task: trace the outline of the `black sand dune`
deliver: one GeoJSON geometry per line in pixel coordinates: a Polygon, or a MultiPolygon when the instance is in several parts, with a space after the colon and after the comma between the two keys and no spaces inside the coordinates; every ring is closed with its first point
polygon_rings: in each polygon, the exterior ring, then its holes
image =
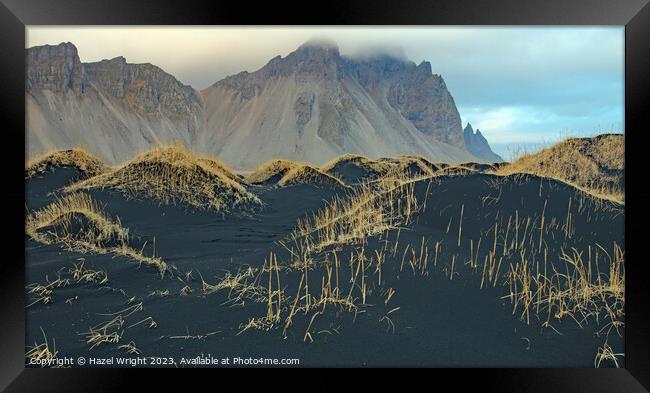
{"type": "Polygon", "coordinates": [[[27,182],[26,202],[29,209],[39,209],[52,202],[61,194],[63,188],[83,179],[83,174],[76,167],[59,167],[55,168],[51,168],[47,171],[33,176],[27,182]]]}
{"type": "Polygon", "coordinates": [[[592,137],[570,138],[531,154],[524,154],[509,165],[499,168],[501,174],[520,173],[529,173],[561,179],[596,194],[612,198],[620,201],[624,200],[625,174],[624,158],[625,146],[623,134],[602,134],[592,137]]]}
{"type": "Polygon", "coordinates": [[[401,156],[403,157],[391,158],[383,158],[378,161],[390,163],[396,167],[393,170],[399,171],[408,177],[415,177],[431,175],[444,167],[444,165],[435,164],[422,157],[410,156],[401,156]]]}
{"type": "Polygon", "coordinates": [[[340,157],[323,166],[323,170],[327,173],[338,178],[346,184],[352,185],[375,179],[386,174],[386,173],[393,166],[381,161],[374,161],[362,156],[349,154],[340,157]]]}
{"type": "MultiPolygon", "coordinates": [[[[299,288],[304,292],[301,267],[293,264],[291,233],[298,219],[311,216],[337,196],[345,198],[349,189],[302,184],[283,187],[257,186],[248,188],[264,203],[260,210],[247,215],[199,210],[185,204],[165,205],[146,199],[129,199],[116,191],[95,189],[87,192],[129,231],[132,247],[165,260],[170,270],[162,277],[155,268],[137,263],[126,256],[68,251],[61,245],[44,245],[27,238],[27,282],[48,285],[51,290],[47,304],[27,287],[27,344],[43,341],[41,329],[55,342],[59,355],[172,356],[177,359],[194,356],[300,358],[302,366],[377,366],[381,365],[511,367],[593,367],[597,352],[606,341],[614,353],[623,352],[623,327],[595,336],[609,322],[603,313],[598,324],[592,315],[578,322],[570,316],[556,317],[557,309],[551,309],[551,317],[531,310],[526,314],[508,298],[507,267],[527,259],[534,273],[538,262],[548,270],[568,269],[561,256],[578,249],[585,261],[590,254],[591,275],[609,273],[605,250],[613,256],[615,245],[623,246],[623,206],[592,198],[563,183],[530,175],[504,177],[470,172],[459,176],[443,176],[413,183],[412,194],[420,208],[404,225],[367,237],[365,241],[330,245],[309,253],[311,264],[308,281],[314,302],[324,297],[353,300],[354,310],[333,303],[293,315],[292,325],[284,331],[285,319],[290,312],[299,288]],[[251,327],[250,321],[268,316],[269,274],[272,290],[282,292],[281,320],[271,326],[251,327]],[[336,275],[341,296],[322,294],[334,256],[341,262],[336,275]],[[79,283],[71,271],[83,261],[83,269],[105,272],[108,281],[101,283],[101,273],[79,283]],[[219,281],[238,276],[251,288],[241,293],[239,287],[212,291],[219,281]],[[92,348],[88,338],[97,330],[107,335],[122,332],[118,342],[104,342],[92,348]],[[483,271],[492,252],[502,265],[491,282],[483,271]],[[361,275],[351,255],[371,260],[361,275]],[[276,257],[278,273],[268,269],[270,252],[276,257]],[[382,255],[381,274],[377,271],[376,255],[382,255]],[[520,222],[515,236],[515,221],[520,222]]],[[[52,192],[70,180],[68,170],[56,170],[27,181],[28,208],[37,209],[53,201],[52,192]]],[[[613,362],[605,361],[600,366],[613,366],[613,362]]]]}

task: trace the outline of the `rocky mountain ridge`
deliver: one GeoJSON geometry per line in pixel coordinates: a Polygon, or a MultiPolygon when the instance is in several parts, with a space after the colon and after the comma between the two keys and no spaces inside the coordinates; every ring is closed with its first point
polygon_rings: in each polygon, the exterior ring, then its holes
{"type": "Polygon", "coordinates": [[[184,84],[158,67],[150,64],[131,64],[121,57],[89,63],[81,63],[75,46],[70,43],[27,48],[27,74],[26,89],[28,158],[52,150],[84,146],[111,163],[118,163],[153,145],[179,141],[203,153],[216,154],[237,169],[251,169],[268,159],[280,157],[319,164],[344,153],[364,154],[373,158],[402,154],[420,154],[437,161],[491,161],[489,147],[471,151],[462,130],[456,106],[441,76],[432,74],[429,62],[417,64],[407,60],[385,55],[359,59],[342,56],[335,45],[311,42],[303,45],[285,57],[277,56],[256,72],[244,72],[225,78],[200,92],[184,84]]]}
{"type": "Polygon", "coordinates": [[[481,133],[478,128],[475,133],[470,123],[468,123],[463,132],[463,136],[465,144],[470,153],[487,161],[494,162],[502,162],[503,160],[500,156],[493,152],[490,147],[486,138],[481,133]]]}

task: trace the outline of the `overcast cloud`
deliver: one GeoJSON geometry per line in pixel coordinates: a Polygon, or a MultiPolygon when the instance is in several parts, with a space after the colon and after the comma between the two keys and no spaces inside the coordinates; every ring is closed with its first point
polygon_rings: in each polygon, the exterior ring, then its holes
{"type": "Polygon", "coordinates": [[[87,62],[122,56],[132,63],[151,63],[159,66],[183,82],[201,90],[226,76],[245,70],[255,71],[276,55],[285,56],[307,40],[321,38],[336,41],[343,55],[360,56],[377,50],[405,57],[418,63],[424,60],[431,62],[433,72],[442,75],[457,104],[464,126],[468,120],[484,134],[496,152],[506,158],[520,147],[537,148],[569,135],[583,136],[612,131],[623,132],[624,100],[624,31],[622,27],[537,27],[533,28],[495,27],[328,28],[182,27],[29,27],[27,33],[27,45],[31,46],[71,41],[77,46],[81,60],[87,62]]]}

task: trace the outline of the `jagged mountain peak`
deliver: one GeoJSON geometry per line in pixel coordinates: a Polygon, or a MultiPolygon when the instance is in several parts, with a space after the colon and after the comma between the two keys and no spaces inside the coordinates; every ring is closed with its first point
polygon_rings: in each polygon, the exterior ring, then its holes
{"type": "Polygon", "coordinates": [[[403,57],[378,51],[368,52],[364,57],[341,55],[333,42],[309,41],[284,57],[276,56],[261,68],[253,72],[244,72],[228,77],[201,91],[206,103],[208,128],[215,130],[215,135],[209,135],[203,145],[221,145],[219,153],[228,161],[238,160],[232,165],[247,167],[253,166],[249,161],[259,158],[235,154],[236,149],[228,147],[230,140],[244,143],[242,135],[252,135],[261,156],[268,160],[279,156],[321,163],[341,154],[352,152],[376,157],[401,153],[417,153],[443,161],[481,160],[472,156],[465,147],[459,114],[441,76],[433,74],[431,64],[425,60],[418,64],[403,57]]]}
{"type": "Polygon", "coordinates": [[[38,46],[27,49],[27,89],[26,102],[28,141],[28,157],[52,150],[86,146],[94,153],[112,164],[131,158],[136,153],[159,143],[171,143],[175,140],[190,144],[202,124],[202,103],[200,97],[192,87],[183,84],[170,74],[160,68],[149,63],[131,64],[122,56],[90,63],[81,63],[75,46],[69,42],[54,46],[38,46]]]}
{"type": "Polygon", "coordinates": [[[464,142],[470,152],[481,160],[489,162],[502,162],[503,160],[501,157],[492,151],[486,138],[482,134],[479,129],[474,130],[470,122],[468,122],[463,132],[464,142]]]}
{"type": "Polygon", "coordinates": [[[470,122],[469,124],[469,121],[463,131],[464,137],[467,142],[467,139],[472,138],[474,135],[474,130],[470,122]]]}
{"type": "Polygon", "coordinates": [[[426,74],[432,74],[432,72],[431,63],[427,61],[422,61],[417,67],[418,70],[420,70],[426,74]]]}
{"type": "Polygon", "coordinates": [[[68,41],[57,45],[48,45],[38,46],[26,49],[27,77],[26,84],[28,92],[34,89],[47,89],[54,92],[71,92],[74,94],[82,94],[84,90],[83,82],[84,76],[84,70],[79,58],[76,46],[68,41]]]}
{"type": "Polygon", "coordinates": [[[76,46],[71,42],[62,42],[58,44],[47,44],[28,48],[27,51],[33,53],[41,53],[66,52],[72,54],[77,54],[78,51],[76,46]]]}

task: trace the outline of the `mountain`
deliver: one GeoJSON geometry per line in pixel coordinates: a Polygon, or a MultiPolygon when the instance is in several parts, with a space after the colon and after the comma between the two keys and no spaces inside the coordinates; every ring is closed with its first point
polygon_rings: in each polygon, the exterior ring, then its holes
{"type": "Polygon", "coordinates": [[[54,46],[40,46],[27,49],[26,111],[27,115],[27,156],[31,157],[55,149],[64,149],[82,146],[111,163],[116,163],[126,160],[158,143],[171,143],[178,140],[190,145],[203,125],[203,109],[200,95],[191,87],[186,86],[156,66],[149,64],[130,64],[122,57],[91,63],[81,63],[75,46],[69,42],[54,46]]]}
{"type": "Polygon", "coordinates": [[[384,55],[356,58],[341,55],[334,43],[308,42],[285,57],[277,56],[256,72],[243,72],[226,78],[201,91],[184,85],[171,75],[151,64],[130,64],[122,57],[91,63],[81,63],[76,49],[72,43],[27,48],[27,70],[26,93],[28,158],[53,149],[65,149],[81,146],[111,163],[121,162],[154,145],[179,141],[202,153],[215,154],[237,169],[251,169],[268,160],[278,158],[310,162],[319,165],[344,153],[356,153],[374,158],[404,154],[420,154],[433,161],[455,162],[468,161],[494,161],[488,145],[472,152],[462,129],[459,113],[442,77],[432,73],[428,61],[418,64],[399,57],[384,55]]]}
{"type": "Polygon", "coordinates": [[[463,132],[463,139],[468,151],[475,156],[480,158],[482,161],[493,162],[503,162],[503,159],[498,155],[492,151],[486,139],[481,133],[478,128],[475,133],[470,123],[468,123],[463,132]]]}

